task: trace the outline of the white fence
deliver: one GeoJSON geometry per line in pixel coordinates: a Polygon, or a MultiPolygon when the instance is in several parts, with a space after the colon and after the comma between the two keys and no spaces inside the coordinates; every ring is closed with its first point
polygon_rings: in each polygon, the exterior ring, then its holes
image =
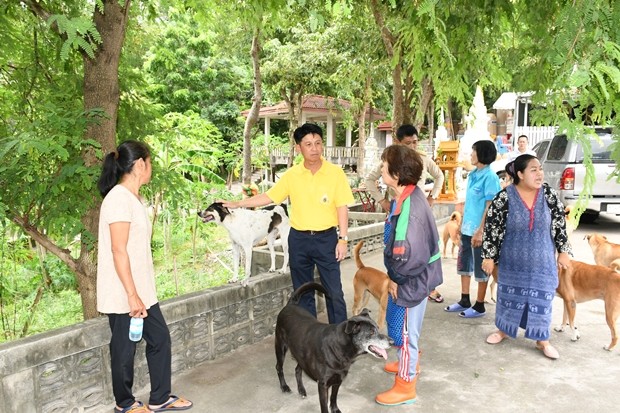
{"type": "MultiPolygon", "coordinates": [[[[359,147],[324,147],[324,157],[331,162],[341,165],[357,165],[358,154],[360,150],[359,147]]],[[[529,149],[542,140],[553,137],[557,131],[557,126],[551,126],[537,127],[529,126],[519,126],[515,128],[515,132],[512,137],[515,141],[519,135],[527,135],[529,143],[529,149]]],[[[288,150],[279,148],[272,150],[271,156],[272,158],[272,163],[281,165],[287,163],[289,155],[288,150]]],[[[429,154],[433,154],[433,144],[429,141],[424,141],[419,144],[418,149],[422,150],[429,154]]],[[[384,148],[377,148],[377,152],[376,156],[378,160],[384,148]]],[[[512,148],[516,147],[515,142],[509,142],[512,148]]]]}
{"type": "MultiPolygon", "coordinates": [[[[529,148],[531,148],[535,145],[542,140],[546,139],[551,138],[555,135],[558,128],[555,126],[535,127],[531,126],[517,126],[513,135],[513,139],[517,139],[519,135],[524,135],[528,136],[529,148]]],[[[513,147],[517,147],[514,144],[513,147]]]]}

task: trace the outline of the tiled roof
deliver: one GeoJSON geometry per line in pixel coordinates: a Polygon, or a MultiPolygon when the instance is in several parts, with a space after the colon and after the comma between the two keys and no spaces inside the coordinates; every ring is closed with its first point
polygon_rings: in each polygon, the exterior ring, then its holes
{"type": "MultiPolygon", "coordinates": [[[[317,95],[305,95],[302,102],[302,110],[310,119],[315,117],[313,115],[327,115],[330,111],[334,117],[338,119],[342,110],[348,110],[351,106],[349,101],[342,99],[317,95]]],[[[265,106],[260,108],[259,117],[281,117],[286,118],[288,115],[288,109],[285,101],[282,101],[272,106],[265,106]]],[[[385,117],[384,113],[377,109],[373,109],[372,113],[374,119],[381,119],[385,117]]],[[[241,112],[243,116],[248,116],[249,109],[241,112]]],[[[369,118],[370,112],[369,110],[365,117],[369,118]]]]}
{"type": "Polygon", "coordinates": [[[381,131],[388,131],[392,130],[392,121],[384,121],[377,126],[377,129],[381,131]]]}

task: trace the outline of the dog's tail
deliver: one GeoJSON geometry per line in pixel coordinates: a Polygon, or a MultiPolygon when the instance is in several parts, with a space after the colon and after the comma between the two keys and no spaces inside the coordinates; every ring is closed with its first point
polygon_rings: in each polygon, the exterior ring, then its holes
{"type": "Polygon", "coordinates": [[[304,284],[294,291],[289,300],[289,303],[298,304],[302,296],[306,293],[310,291],[318,291],[322,293],[327,297],[328,293],[326,289],[320,284],[313,282],[309,282],[304,284]]]}
{"type": "Polygon", "coordinates": [[[451,214],[450,219],[452,221],[458,221],[460,217],[460,213],[457,211],[455,211],[451,214]]]}
{"type": "Polygon", "coordinates": [[[620,272],[620,258],[616,259],[610,263],[610,268],[615,271],[618,272],[620,272]]]}
{"type": "Polygon", "coordinates": [[[357,268],[360,269],[365,267],[360,257],[360,251],[365,241],[361,241],[355,246],[354,251],[354,255],[357,268]]]}

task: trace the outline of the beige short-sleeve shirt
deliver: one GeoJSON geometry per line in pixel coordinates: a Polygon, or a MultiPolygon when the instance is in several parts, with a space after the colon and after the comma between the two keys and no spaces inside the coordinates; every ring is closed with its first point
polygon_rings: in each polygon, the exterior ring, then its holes
{"type": "Polygon", "coordinates": [[[152,228],[145,206],[135,195],[122,185],[116,185],[106,196],[101,204],[98,233],[97,291],[97,308],[99,312],[107,314],[112,313],[120,314],[129,313],[130,309],[126,292],[116,272],[112,252],[111,243],[110,224],[118,222],[129,222],[130,226],[127,247],[132,277],[138,294],[147,309],[158,302],[157,298],[152,255],[150,240],[152,228]]]}

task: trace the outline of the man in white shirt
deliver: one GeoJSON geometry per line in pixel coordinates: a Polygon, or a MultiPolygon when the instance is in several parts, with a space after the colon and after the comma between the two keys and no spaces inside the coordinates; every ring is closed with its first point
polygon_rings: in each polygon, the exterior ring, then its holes
{"type": "MultiPolygon", "coordinates": [[[[423,190],[427,174],[433,177],[434,181],[433,187],[428,196],[429,205],[432,206],[434,201],[440,194],[444,181],[444,176],[441,170],[429,155],[424,152],[417,149],[419,140],[417,130],[413,125],[405,124],[398,128],[393,144],[404,145],[414,150],[420,154],[423,161],[424,167],[420,181],[418,184],[423,190]]],[[[377,187],[377,181],[381,176],[381,169],[382,163],[379,163],[367,176],[365,180],[365,186],[373,199],[380,204],[384,212],[389,212],[390,200],[391,196],[384,196],[377,187]]]]}
{"type": "Polygon", "coordinates": [[[536,153],[532,150],[528,148],[528,137],[525,135],[520,135],[517,140],[517,148],[508,154],[508,162],[514,161],[517,157],[524,154],[528,154],[536,156],[536,153]]]}

